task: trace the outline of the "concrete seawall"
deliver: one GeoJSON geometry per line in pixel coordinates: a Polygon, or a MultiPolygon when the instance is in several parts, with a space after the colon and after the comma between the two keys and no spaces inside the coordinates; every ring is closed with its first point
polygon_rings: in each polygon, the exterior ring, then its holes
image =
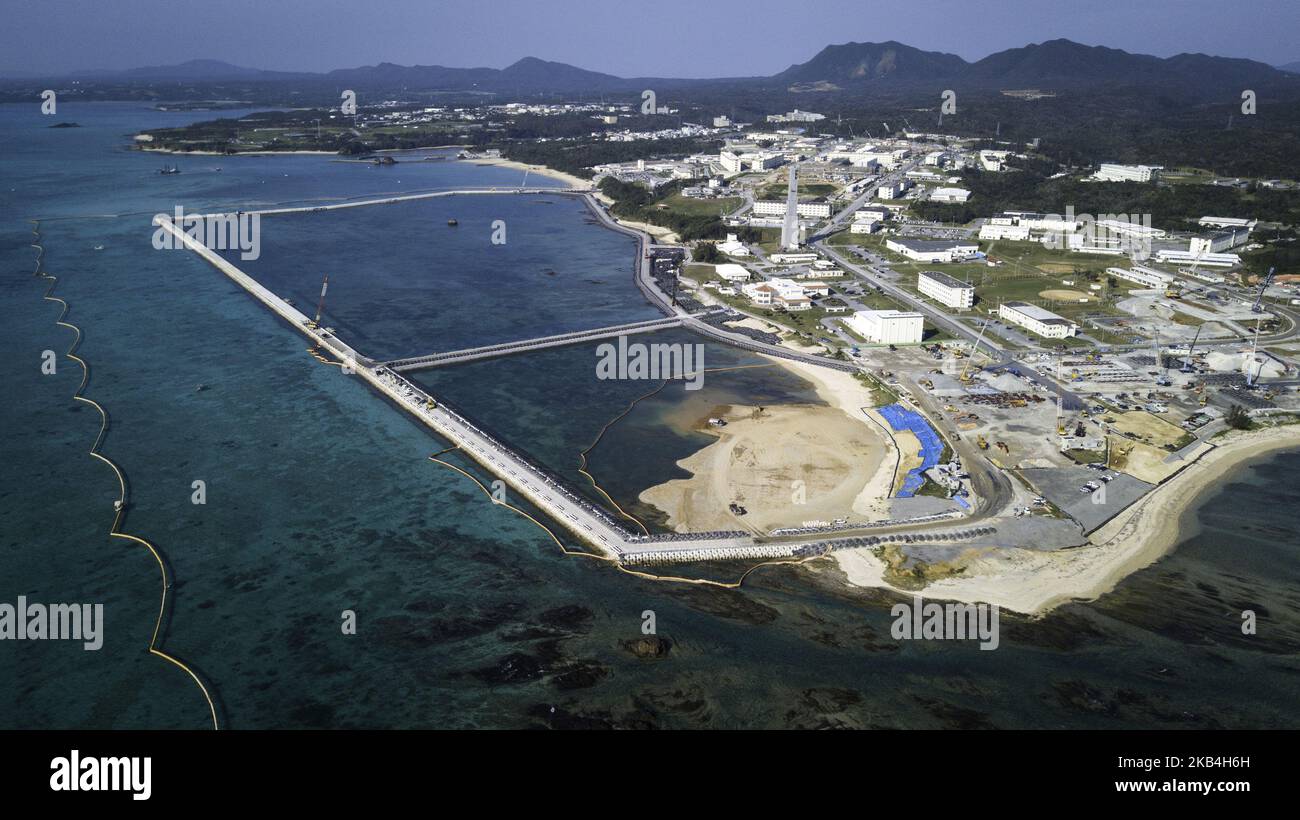
{"type": "MultiPolygon", "coordinates": [[[[584,543],[623,564],[676,563],[718,560],[783,558],[806,553],[832,542],[843,543],[847,533],[814,532],[768,541],[740,533],[675,534],[647,539],[633,534],[605,510],[579,496],[554,475],[535,464],[387,366],[362,355],[329,332],[313,325],[307,316],[214,251],[188,235],[165,215],[158,215],[153,223],[219,270],[297,330],[345,363],[345,371],[357,374],[371,386],[448,441],[584,543]]],[[[372,201],[315,208],[286,209],[283,213],[376,204],[372,201]]],[[[891,521],[890,529],[915,531],[925,526],[891,521]]],[[[669,310],[670,315],[692,321],[682,312],[669,310]]],[[[646,263],[639,253],[638,274],[646,263]]],[[[388,201],[426,197],[431,195],[416,195],[388,201]]],[[[837,366],[842,364],[822,359],[819,363],[837,366]]],[[[513,191],[482,191],[486,193],[508,193],[513,191]]]]}

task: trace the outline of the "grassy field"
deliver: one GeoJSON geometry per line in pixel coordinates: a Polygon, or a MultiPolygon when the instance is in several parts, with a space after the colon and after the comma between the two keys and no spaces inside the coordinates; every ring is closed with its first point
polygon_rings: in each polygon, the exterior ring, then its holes
{"type": "Polygon", "coordinates": [[[684,196],[678,193],[665,198],[662,202],[656,204],[656,209],[675,212],[688,216],[708,216],[723,215],[739,208],[743,201],[741,197],[728,197],[712,199],[700,199],[684,196]]]}
{"type": "MultiPolygon", "coordinates": [[[[1129,337],[1087,326],[1085,317],[1091,315],[1128,316],[1114,306],[1116,301],[1129,295],[1128,287],[1110,288],[1104,270],[1118,263],[1114,257],[1076,254],[1049,249],[1035,242],[980,242],[983,248],[1003,264],[993,267],[981,262],[939,264],[915,262],[886,249],[883,235],[854,235],[845,233],[836,235],[828,241],[841,247],[855,245],[878,253],[891,260],[891,267],[901,275],[900,285],[919,296],[916,273],[926,270],[940,271],[976,286],[976,301],[973,313],[981,315],[1005,301],[1023,301],[1043,307],[1080,324],[1082,331],[1106,345],[1126,343],[1129,337]],[[1061,298],[1063,294],[1053,292],[1076,291],[1089,297],[1087,302],[1061,298]],[[1101,284],[1099,292],[1091,290],[1091,284],[1101,284]],[[1088,280],[1089,272],[1096,276],[1096,281],[1088,280]]],[[[1059,342],[1067,347],[1087,347],[1091,342],[1077,338],[1067,338],[1059,342]]],[[[956,316],[963,312],[948,310],[956,316]]]]}
{"type": "MultiPolygon", "coordinates": [[[[830,196],[839,190],[838,186],[828,183],[799,181],[797,184],[798,194],[801,199],[830,196]]],[[[785,182],[762,186],[755,191],[755,198],[765,200],[784,200],[787,195],[789,185],[785,182]]]]}

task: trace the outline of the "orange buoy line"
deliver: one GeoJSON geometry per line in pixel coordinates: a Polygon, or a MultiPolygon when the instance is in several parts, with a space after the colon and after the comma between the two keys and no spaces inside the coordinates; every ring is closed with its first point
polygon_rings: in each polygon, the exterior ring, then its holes
{"type": "Polygon", "coordinates": [[[157,547],[144,538],[122,531],[121,525],[126,513],[128,493],[124,474],[117,464],[98,451],[108,430],[109,417],[104,407],[97,402],[83,395],[89,379],[89,364],[75,353],[83,335],[79,327],[65,320],[70,309],[67,301],[52,295],[59,279],[43,269],[45,250],[40,241],[39,220],[32,220],[35,241],[30,245],[38,250],[34,276],[48,280],[49,285],[42,299],[61,304],[62,310],[54,324],[74,331],[74,339],[64,356],[79,364],[83,372],[81,381],[73,395],[73,399],[94,407],[101,417],[101,427],[88,453],[92,457],[108,465],[113,471],[119,483],[119,498],[114,504],[115,516],[108,532],[110,537],[124,539],[145,547],[158,563],[162,586],[159,610],[154,629],[147,648],[149,653],[172,664],[185,672],[197,685],[208,705],[214,730],[219,729],[219,723],[213,699],[207,687],[199,676],[190,666],[159,648],[161,626],[168,608],[168,594],[171,584],[165,561],[157,547]]]}

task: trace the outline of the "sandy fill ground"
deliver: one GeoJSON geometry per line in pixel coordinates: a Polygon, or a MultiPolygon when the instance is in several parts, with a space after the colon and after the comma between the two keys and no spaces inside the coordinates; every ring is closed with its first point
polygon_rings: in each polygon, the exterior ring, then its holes
{"type": "Polygon", "coordinates": [[[754,407],[732,406],[726,412],[727,427],[707,429],[719,440],[677,463],[693,475],[643,490],[639,498],[667,513],[669,526],[681,532],[726,529],[766,532],[774,528],[849,517],[860,521],[886,517],[889,493],[894,480],[895,448],[887,435],[861,410],[871,400],[868,392],[852,375],[801,363],[769,358],[812,382],[819,396],[831,406],[800,405],[766,406],[760,415],[754,407]],[[744,516],[729,511],[732,501],[748,510],[744,516]]]}

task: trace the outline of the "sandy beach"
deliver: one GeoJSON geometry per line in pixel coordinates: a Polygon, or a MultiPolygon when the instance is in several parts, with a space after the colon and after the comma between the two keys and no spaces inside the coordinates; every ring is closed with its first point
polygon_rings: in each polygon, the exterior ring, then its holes
{"type": "Polygon", "coordinates": [[[643,490],[639,498],[667,513],[669,526],[680,532],[738,528],[764,533],[774,528],[847,517],[862,521],[887,517],[887,495],[894,480],[895,448],[887,434],[861,410],[870,394],[852,375],[811,365],[767,357],[812,382],[819,397],[830,406],[790,405],[762,408],[735,405],[722,412],[728,426],[704,429],[719,440],[677,463],[693,475],[643,490]],[[748,510],[744,516],[734,515],[728,507],[733,501],[748,510]]]}
{"type": "MultiPolygon", "coordinates": [[[[1217,440],[1214,448],[1097,531],[1085,546],[1050,553],[1019,549],[987,549],[966,561],[964,575],[932,582],[921,593],[927,597],[973,603],[983,602],[1021,613],[1041,615],[1068,601],[1092,600],[1114,589],[1123,578],[1159,560],[1181,540],[1185,518],[1205,493],[1212,492],[1219,481],[1234,468],[1278,450],[1300,448],[1300,426],[1293,425],[1236,434],[1217,440]]],[[[835,552],[834,557],[852,585],[896,589],[883,579],[884,564],[866,549],[835,552]]]]}
{"type": "Polygon", "coordinates": [[[488,165],[514,169],[552,178],[563,182],[570,187],[585,189],[592,189],[591,181],[568,173],[552,169],[542,165],[531,165],[508,159],[495,157],[473,157],[464,161],[480,165],[488,165]]]}

